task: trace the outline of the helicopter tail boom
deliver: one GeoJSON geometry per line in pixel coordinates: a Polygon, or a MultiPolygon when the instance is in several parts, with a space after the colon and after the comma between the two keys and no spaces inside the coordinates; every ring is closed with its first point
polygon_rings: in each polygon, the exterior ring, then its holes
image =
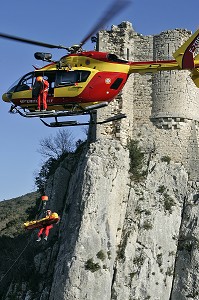
{"type": "Polygon", "coordinates": [[[130,62],[129,64],[130,66],[129,73],[141,73],[139,74],[154,73],[159,71],[180,70],[184,69],[189,70],[194,70],[199,67],[199,55],[194,56],[195,49],[199,47],[199,28],[173,55],[175,59],[176,60],[169,60],[141,62],[130,62]]]}
{"type": "Polygon", "coordinates": [[[130,65],[129,73],[138,73],[142,75],[147,74],[154,73],[160,71],[164,71],[171,70],[180,69],[180,68],[176,60],[170,60],[166,61],[155,61],[137,62],[131,62],[130,65]]]}

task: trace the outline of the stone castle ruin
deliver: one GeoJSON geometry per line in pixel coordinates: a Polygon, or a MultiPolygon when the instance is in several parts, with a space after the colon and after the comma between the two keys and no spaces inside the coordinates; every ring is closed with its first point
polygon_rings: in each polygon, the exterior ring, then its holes
{"type": "MultiPolygon", "coordinates": [[[[103,135],[109,136],[113,135],[125,143],[128,138],[138,139],[143,143],[143,147],[150,152],[155,147],[161,155],[169,156],[176,162],[183,163],[190,175],[190,180],[197,182],[199,179],[199,152],[198,148],[199,136],[198,130],[199,118],[199,91],[191,79],[187,70],[179,71],[175,70],[139,75],[141,74],[131,74],[121,94],[110,104],[108,108],[101,109],[98,113],[101,118],[120,112],[126,113],[127,118],[117,122],[113,128],[109,125],[98,128],[98,136],[103,135]]],[[[123,59],[133,61],[173,60],[172,54],[190,37],[191,32],[184,29],[169,30],[156,35],[144,36],[134,31],[130,22],[122,22],[119,26],[112,26],[111,31],[100,31],[98,37],[97,50],[114,53],[123,59]]]]}

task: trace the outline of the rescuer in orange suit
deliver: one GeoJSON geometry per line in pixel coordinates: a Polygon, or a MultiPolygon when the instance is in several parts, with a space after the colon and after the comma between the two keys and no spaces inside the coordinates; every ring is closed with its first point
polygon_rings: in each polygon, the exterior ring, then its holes
{"type": "Polygon", "coordinates": [[[39,92],[37,100],[38,102],[38,109],[40,112],[41,108],[41,104],[43,104],[43,110],[46,111],[47,109],[47,97],[48,93],[49,85],[48,81],[43,78],[42,76],[38,76],[36,79],[37,82],[40,83],[41,83],[41,87],[39,92]]]}
{"type": "MultiPolygon", "coordinates": [[[[41,238],[44,234],[44,240],[46,240],[47,241],[49,234],[50,229],[54,228],[53,227],[53,225],[51,224],[46,226],[45,226],[40,229],[38,233],[38,237],[37,242],[41,241],[41,238]]],[[[52,211],[51,210],[47,210],[46,213],[46,217],[49,217],[49,219],[52,213],[52,211]]]]}

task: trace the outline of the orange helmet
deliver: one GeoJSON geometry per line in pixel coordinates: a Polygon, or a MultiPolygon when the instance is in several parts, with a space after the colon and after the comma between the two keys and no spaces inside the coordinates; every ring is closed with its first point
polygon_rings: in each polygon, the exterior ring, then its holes
{"type": "Polygon", "coordinates": [[[42,76],[38,76],[36,79],[36,81],[42,81],[43,79],[43,77],[42,76]]]}

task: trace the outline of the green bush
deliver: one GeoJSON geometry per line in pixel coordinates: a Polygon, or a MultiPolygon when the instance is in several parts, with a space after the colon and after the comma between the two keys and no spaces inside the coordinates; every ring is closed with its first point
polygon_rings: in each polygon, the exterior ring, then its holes
{"type": "Polygon", "coordinates": [[[167,162],[167,164],[169,164],[171,160],[172,159],[168,156],[163,156],[161,159],[162,162],[167,162]]]}
{"type": "Polygon", "coordinates": [[[176,205],[174,200],[166,193],[163,194],[164,198],[164,207],[165,211],[169,211],[170,215],[172,212],[172,207],[176,205]]]}
{"type": "Polygon", "coordinates": [[[90,271],[93,272],[94,272],[100,269],[100,267],[98,263],[94,263],[93,260],[93,258],[91,258],[87,260],[85,264],[85,269],[90,271]]]}
{"type": "Polygon", "coordinates": [[[145,175],[143,171],[142,170],[143,165],[144,153],[142,153],[141,149],[138,145],[138,141],[133,140],[129,140],[131,141],[128,141],[127,146],[129,150],[130,166],[130,170],[129,170],[132,175],[133,179],[140,181],[139,180],[145,175]]]}
{"type": "Polygon", "coordinates": [[[152,223],[149,221],[144,221],[143,226],[142,225],[143,229],[148,230],[152,229],[153,227],[152,223]]]}
{"type": "Polygon", "coordinates": [[[164,185],[160,185],[162,186],[159,186],[157,192],[163,194],[165,192],[166,188],[164,185]]]}
{"type": "Polygon", "coordinates": [[[145,258],[143,254],[142,253],[138,256],[137,256],[133,259],[133,263],[138,266],[140,267],[144,264],[145,258]]]}
{"type": "Polygon", "coordinates": [[[157,255],[157,260],[156,261],[160,268],[161,265],[162,266],[163,261],[163,257],[162,253],[158,254],[157,255]]]}
{"type": "Polygon", "coordinates": [[[64,158],[68,156],[68,153],[64,153],[63,155],[58,158],[57,159],[52,157],[47,160],[42,166],[35,178],[35,184],[42,195],[44,193],[46,184],[49,177],[54,174],[56,170],[64,159],[64,158]]]}
{"type": "Polygon", "coordinates": [[[101,250],[96,254],[97,258],[98,258],[103,261],[104,261],[106,257],[105,253],[101,250]]]}

